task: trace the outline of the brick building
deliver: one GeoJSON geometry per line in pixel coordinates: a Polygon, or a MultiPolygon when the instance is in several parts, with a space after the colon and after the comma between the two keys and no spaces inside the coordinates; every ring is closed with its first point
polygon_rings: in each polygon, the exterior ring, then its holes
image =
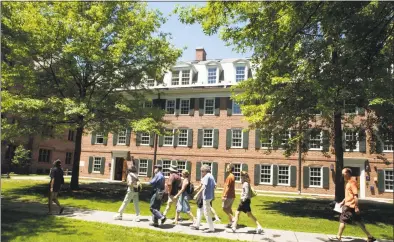
{"type": "MultiPolygon", "coordinates": [[[[166,177],[171,164],[177,164],[179,170],[188,169],[191,173],[193,183],[202,178],[199,170],[202,164],[209,164],[220,188],[225,181],[225,165],[232,162],[235,166],[235,177],[239,183],[241,170],[248,171],[257,190],[280,192],[298,192],[299,169],[301,169],[301,183],[302,193],[334,195],[333,169],[335,161],[334,155],[329,158],[323,155],[322,150],[329,150],[328,132],[324,131],[312,132],[309,141],[309,151],[302,163],[302,167],[298,167],[297,155],[285,158],[281,149],[267,153],[267,147],[272,144],[272,138],[266,143],[261,143],[259,137],[262,132],[253,130],[243,132],[249,126],[244,120],[239,106],[230,99],[231,94],[230,87],[250,77],[253,73],[248,59],[234,59],[206,60],[206,51],[202,48],[196,48],[196,61],[178,63],[164,76],[164,80],[158,84],[152,79],[148,85],[160,94],[160,100],[151,94],[152,103],[145,103],[145,105],[157,104],[167,111],[165,118],[171,121],[168,130],[173,132],[172,136],[158,137],[157,162],[162,164],[166,177]]],[[[148,181],[152,174],[154,151],[154,136],[148,133],[136,133],[126,129],[114,134],[92,133],[83,137],[80,168],[81,176],[99,177],[114,180],[121,180],[125,178],[125,171],[132,161],[138,166],[139,176],[148,181]]],[[[393,143],[384,134],[380,135],[378,145],[383,154],[371,154],[367,140],[371,134],[346,130],[344,134],[344,147],[346,148],[344,165],[352,168],[355,176],[359,183],[360,197],[393,198],[393,143]],[[360,135],[361,138],[350,152],[349,145],[360,135]],[[389,163],[382,161],[387,158],[389,163]]],[[[349,105],[346,109],[345,114],[357,114],[356,121],[365,119],[365,110],[349,105]]],[[[283,144],[291,137],[292,131],[282,135],[281,139],[283,144]]]]}

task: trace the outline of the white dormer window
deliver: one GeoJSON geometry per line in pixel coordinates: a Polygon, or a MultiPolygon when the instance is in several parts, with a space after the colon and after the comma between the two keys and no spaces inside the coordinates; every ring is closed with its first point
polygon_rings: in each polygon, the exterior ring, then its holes
{"type": "Polygon", "coordinates": [[[182,70],[177,70],[172,72],[172,79],[171,84],[172,86],[185,85],[190,85],[191,81],[191,70],[189,69],[180,69],[182,70]]]}
{"type": "Polygon", "coordinates": [[[217,82],[217,76],[218,78],[217,72],[217,68],[215,67],[212,67],[208,68],[208,84],[216,84],[217,82]]]}
{"type": "Polygon", "coordinates": [[[236,74],[235,78],[237,83],[246,79],[245,76],[246,78],[246,66],[244,65],[238,65],[240,66],[236,66],[236,74]]]}

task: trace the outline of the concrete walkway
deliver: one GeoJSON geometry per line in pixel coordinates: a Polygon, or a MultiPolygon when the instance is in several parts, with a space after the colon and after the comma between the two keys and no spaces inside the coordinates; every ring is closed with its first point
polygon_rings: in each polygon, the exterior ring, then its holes
{"type": "MultiPolygon", "coordinates": [[[[123,220],[114,220],[113,217],[117,214],[113,212],[100,211],[80,209],[71,207],[67,207],[64,211],[63,215],[55,215],[60,217],[64,217],[86,221],[97,222],[123,226],[143,228],[166,232],[178,233],[198,236],[222,238],[231,240],[254,241],[283,242],[319,242],[330,241],[329,238],[333,235],[287,231],[281,230],[267,229],[263,228],[263,234],[255,234],[255,228],[245,227],[238,229],[236,233],[227,233],[223,224],[215,224],[215,228],[216,232],[207,234],[201,231],[192,230],[189,226],[191,225],[191,221],[186,221],[182,222],[178,225],[173,225],[171,220],[169,218],[163,225],[158,228],[149,226],[151,216],[140,216],[140,222],[134,222],[134,216],[130,214],[123,214],[123,220]]],[[[45,215],[47,211],[47,205],[36,203],[30,203],[14,202],[4,201],[1,205],[1,209],[45,215]]],[[[360,238],[344,237],[342,241],[351,242],[361,242],[366,240],[360,238]]],[[[389,240],[377,240],[383,242],[389,242],[389,240]]],[[[206,224],[203,225],[201,229],[207,228],[206,224]]]]}

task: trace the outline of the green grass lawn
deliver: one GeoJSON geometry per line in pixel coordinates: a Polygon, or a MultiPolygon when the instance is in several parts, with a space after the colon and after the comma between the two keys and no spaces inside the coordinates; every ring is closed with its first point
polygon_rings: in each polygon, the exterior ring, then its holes
{"type": "MultiPolygon", "coordinates": [[[[198,241],[207,241],[206,237],[193,236],[181,234],[157,231],[153,230],[113,225],[96,222],[88,222],[72,219],[52,216],[38,215],[33,215],[28,213],[12,212],[6,210],[2,212],[1,237],[1,241],[20,241],[27,242],[32,241],[37,242],[44,241],[42,242],[53,241],[59,242],[80,241],[104,242],[111,241],[198,241]]],[[[230,240],[215,238],[210,238],[209,241],[222,242],[230,240]]]]}
{"type": "MultiPolygon", "coordinates": [[[[303,232],[309,232],[329,234],[336,234],[338,227],[338,214],[336,214],[327,207],[330,200],[324,199],[270,197],[262,195],[252,199],[252,211],[264,228],[288,230],[303,232]]],[[[63,205],[81,208],[116,212],[119,208],[123,200],[126,189],[124,185],[120,184],[97,183],[81,183],[81,189],[77,191],[71,191],[67,189],[61,193],[59,200],[63,205]]],[[[393,204],[371,203],[362,203],[361,210],[368,229],[376,238],[393,239],[394,210],[392,208],[393,204]]],[[[47,201],[46,195],[48,190],[48,182],[44,181],[2,179],[2,194],[5,198],[46,203],[47,201]]],[[[150,215],[149,208],[149,203],[150,193],[148,189],[144,189],[140,195],[141,215],[150,215]]],[[[365,237],[362,232],[357,226],[348,226],[345,231],[345,236],[350,236],[365,237]]],[[[221,202],[218,194],[216,199],[213,203],[214,208],[225,224],[227,222],[227,218],[221,210],[221,202]]],[[[247,226],[256,226],[242,213],[240,223],[247,226]]],[[[135,213],[131,203],[126,209],[126,213],[135,213]]],[[[174,207],[169,211],[169,218],[174,217],[174,207]]],[[[194,215],[197,207],[193,201],[191,205],[194,215]]],[[[234,210],[238,205],[238,199],[233,206],[234,210]]],[[[166,205],[163,203],[162,211],[166,205]]]]}

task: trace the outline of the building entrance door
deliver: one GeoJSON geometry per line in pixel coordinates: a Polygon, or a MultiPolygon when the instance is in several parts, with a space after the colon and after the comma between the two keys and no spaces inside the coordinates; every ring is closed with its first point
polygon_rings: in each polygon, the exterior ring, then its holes
{"type": "Polygon", "coordinates": [[[352,179],[356,180],[357,184],[358,191],[359,197],[360,195],[360,180],[361,172],[360,167],[357,167],[348,166],[344,167],[347,168],[351,169],[352,173],[352,179]]]}
{"type": "Polygon", "coordinates": [[[117,157],[115,161],[115,175],[114,180],[116,180],[121,181],[123,177],[123,168],[124,158],[118,157],[117,157]]]}

